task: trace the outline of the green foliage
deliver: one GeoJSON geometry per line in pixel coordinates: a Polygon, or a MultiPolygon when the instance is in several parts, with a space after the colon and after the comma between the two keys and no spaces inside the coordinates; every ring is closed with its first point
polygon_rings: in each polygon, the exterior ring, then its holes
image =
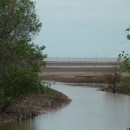
{"type": "Polygon", "coordinates": [[[128,93],[130,90],[129,85],[130,87],[130,57],[127,53],[126,55],[124,51],[122,51],[122,54],[119,54],[118,59],[119,61],[120,59],[121,63],[120,69],[127,73],[129,75],[125,77],[124,77],[120,83],[118,87],[118,89],[119,91],[124,93],[128,93]]]}
{"type": "Polygon", "coordinates": [[[47,85],[48,86],[44,86],[43,89],[43,93],[47,93],[52,94],[57,92],[57,91],[51,88],[47,85]]]}
{"type": "MultiPolygon", "coordinates": [[[[5,69],[8,65],[13,64],[17,62],[22,65],[25,64],[30,64],[29,62],[34,65],[34,60],[32,62],[29,60],[33,59],[37,59],[35,58],[38,57],[38,60],[37,61],[41,59],[47,57],[44,55],[45,56],[41,56],[42,49],[43,51],[45,47],[44,46],[40,48],[41,47],[36,46],[35,47],[33,43],[31,43],[32,38],[39,33],[40,30],[42,25],[39,20],[37,14],[36,16],[35,7],[35,3],[30,0],[1,0],[0,3],[0,62],[0,73],[3,73],[4,67],[5,69]],[[33,54],[33,56],[30,55],[33,54]],[[24,58],[24,62],[23,60],[24,58]]],[[[39,65],[42,64],[42,65],[44,64],[40,62],[39,65]]]]}
{"type": "Polygon", "coordinates": [[[125,76],[127,77],[123,78],[121,82],[117,85],[116,90],[118,92],[126,94],[130,94],[130,76],[125,76]]]}
{"type": "MultiPolygon", "coordinates": [[[[129,41],[130,39],[130,35],[128,33],[127,38],[129,41]]],[[[126,29],[127,32],[130,31],[130,27],[126,29]]]]}
{"type": "Polygon", "coordinates": [[[29,0],[0,0],[0,62],[0,71],[1,75],[0,76],[0,107],[1,105],[3,111],[11,104],[17,100],[19,100],[28,95],[43,90],[43,86],[37,78],[40,67],[45,66],[44,58],[46,58],[46,55],[42,53],[45,48],[45,46],[40,47],[31,42],[34,36],[38,34],[41,28],[42,24],[41,24],[35,11],[35,4],[33,1],[29,0]]]}
{"type": "Polygon", "coordinates": [[[0,38],[2,41],[7,38],[7,40],[6,41],[11,39],[11,43],[13,41],[18,41],[22,39],[23,40],[28,40],[38,32],[39,32],[42,25],[39,21],[38,17],[35,12],[35,3],[29,0],[1,0],[0,3],[0,18],[1,22],[0,27],[0,38]]]}
{"type": "Polygon", "coordinates": [[[29,70],[30,69],[23,68],[19,66],[15,65],[16,66],[11,66],[7,68],[4,72],[5,72],[4,76],[4,80],[1,76],[0,79],[0,103],[2,106],[2,108],[3,110],[5,105],[6,107],[6,104],[10,104],[16,101],[17,100],[24,98],[24,97],[33,93],[35,93],[39,91],[43,87],[41,83],[37,78],[37,74],[29,70]]]}
{"type": "Polygon", "coordinates": [[[118,60],[122,61],[121,62],[121,64],[120,68],[124,71],[128,72],[130,75],[130,57],[127,53],[126,55],[124,51],[121,52],[123,53],[118,55],[118,60]]]}
{"type": "MultiPolygon", "coordinates": [[[[118,60],[122,62],[121,63],[120,69],[127,73],[129,75],[125,77],[124,77],[122,81],[120,83],[118,87],[118,89],[125,93],[128,93],[130,90],[130,86],[129,88],[130,84],[130,55],[129,54],[125,54],[125,53],[123,50],[121,55],[120,53],[118,56],[118,60]]],[[[130,34],[128,34],[127,37],[128,40],[130,40],[130,34]]],[[[125,30],[128,32],[130,31],[130,27],[125,30]]]]}
{"type": "Polygon", "coordinates": [[[34,43],[30,44],[26,43],[28,42],[21,42],[20,44],[13,48],[13,50],[12,50],[15,56],[13,61],[18,64],[19,64],[24,67],[30,69],[34,72],[38,72],[40,71],[39,68],[46,65],[45,64],[44,58],[48,57],[47,56],[45,53],[43,56],[42,52],[45,48],[45,46],[39,47],[38,46],[33,44],[34,43]]]}

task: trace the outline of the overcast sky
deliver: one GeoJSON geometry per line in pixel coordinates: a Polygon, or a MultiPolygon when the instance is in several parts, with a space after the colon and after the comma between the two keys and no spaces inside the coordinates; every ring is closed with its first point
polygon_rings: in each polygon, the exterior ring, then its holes
{"type": "Polygon", "coordinates": [[[124,51],[130,54],[130,41],[127,41],[126,37],[127,33],[125,32],[126,28],[130,26],[130,0],[36,0],[36,9],[40,19],[43,25],[40,33],[35,39],[35,44],[38,44],[39,46],[44,45],[46,46],[44,53],[48,54],[48,57],[56,57],[56,55],[59,57],[68,57],[70,54],[70,57],[85,57],[85,53],[87,57],[95,57],[97,52],[97,57],[106,57],[106,53],[108,57],[117,57],[120,52],[124,51]]]}

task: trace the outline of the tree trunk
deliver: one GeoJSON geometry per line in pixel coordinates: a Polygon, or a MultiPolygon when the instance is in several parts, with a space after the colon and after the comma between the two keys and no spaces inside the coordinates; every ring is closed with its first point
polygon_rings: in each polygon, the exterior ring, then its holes
{"type": "Polygon", "coordinates": [[[5,103],[1,108],[1,111],[4,112],[5,112],[5,111],[10,104],[10,102],[5,103]]]}
{"type": "Polygon", "coordinates": [[[115,86],[113,86],[112,92],[115,93],[116,91],[115,90],[115,86]]]}

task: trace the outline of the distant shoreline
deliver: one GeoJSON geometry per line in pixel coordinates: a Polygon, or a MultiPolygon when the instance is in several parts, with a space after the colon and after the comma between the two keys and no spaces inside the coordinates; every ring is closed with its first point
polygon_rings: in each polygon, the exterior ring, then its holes
{"type": "Polygon", "coordinates": [[[111,61],[116,61],[119,59],[117,58],[104,57],[100,58],[102,57],[95,57],[97,56],[93,57],[59,57],[55,56],[57,57],[48,57],[45,59],[43,60],[48,61],[96,61],[94,60],[101,61],[106,61],[111,62],[109,61],[113,62],[111,61]]]}
{"type": "MultiPolygon", "coordinates": [[[[115,64],[110,67],[106,66],[102,67],[103,66],[90,66],[86,67],[85,65],[83,68],[83,65],[84,64],[80,63],[82,66],[79,67],[75,66],[65,66],[65,65],[61,67],[57,66],[57,67],[52,66],[50,67],[42,67],[41,69],[41,73],[39,73],[39,79],[44,80],[46,80],[54,82],[58,82],[73,83],[77,83],[84,84],[85,82],[86,86],[88,84],[102,84],[102,90],[108,91],[112,91],[111,88],[110,88],[106,90],[105,86],[106,82],[106,80],[104,76],[104,74],[111,73],[113,73],[113,68],[116,65],[120,65],[119,64],[115,64]]],[[[130,92],[127,88],[126,91],[122,89],[117,92],[122,93],[130,95],[130,92]]],[[[122,79],[123,77],[128,75],[127,73],[123,73],[122,75],[122,79]]],[[[120,66],[116,66],[118,67],[120,66]]]]}
{"type": "Polygon", "coordinates": [[[41,68],[41,73],[39,73],[39,78],[42,80],[48,80],[58,82],[56,81],[60,82],[75,83],[105,83],[105,78],[104,80],[103,73],[104,73],[112,71],[112,68],[103,67],[97,68],[93,67],[83,68],[72,67],[74,68],[63,68],[49,67],[51,68],[44,67],[46,68],[41,68]]]}
{"type": "Polygon", "coordinates": [[[74,83],[106,83],[106,81],[104,77],[103,76],[104,73],[112,72],[113,70],[113,66],[115,66],[119,67],[120,63],[118,62],[117,58],[107,58],[109,59],[101,58],[97,59],[93,58],[86,58],[86,60],[82,58],[69,58],[67,62],[67,58],[56,58],[58,59],[53,58],[49,58],[47,59],[46,60],[46,67],[42,67],[40,68],[42,73],[39,73],[39,78],[44,80],[48,80],[61,82],[74,83]],[[110,62],[108,61],[111,60],[110,62]],[[97,61],[94,61],[95,60],[97,61]]]}
{"type": "Polygon", "coordinates": [[[46,68],[57,68],[55,67],[60,68],[89,68],[87,67],[96,68],[100,67],[105,68],[105,67],[108,68],[113,67],[113,65],[118,65],[121,63],[116,59],[118,58],[107,58],[109,59],[101,58],[97,59],[93,58],[85,58],[87,59],[79,58],[47,58],[46,60],[45,58],[46,64],[46,68]]]}

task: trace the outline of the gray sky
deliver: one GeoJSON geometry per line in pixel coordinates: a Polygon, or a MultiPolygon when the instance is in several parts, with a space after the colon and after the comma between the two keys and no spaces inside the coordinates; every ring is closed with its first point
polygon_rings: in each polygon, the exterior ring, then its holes
{"type": "Polygon", "coordinates": [[[68,57],[70,54],[70,57],[85,57],[85,53],[87,57],[95,57],[97,52],[97,57],[106,57],[106,53],[108,57],[117,57],[120,52],[124,51],[130,54],[130,41],[127,41],[126,37],[127,33],[125,32],[126,28],[130,26],[130,18],[129,14],[130,10],[130,0],[36,0],[36,9],[40,19],[43,25],[40,33],[35,39],[35,44],[38,44],[39,46],[44,45],[46,46],[44,53],[48,54],[48,57],[56,57],[56,55],[59,57],[68,57]]]}

